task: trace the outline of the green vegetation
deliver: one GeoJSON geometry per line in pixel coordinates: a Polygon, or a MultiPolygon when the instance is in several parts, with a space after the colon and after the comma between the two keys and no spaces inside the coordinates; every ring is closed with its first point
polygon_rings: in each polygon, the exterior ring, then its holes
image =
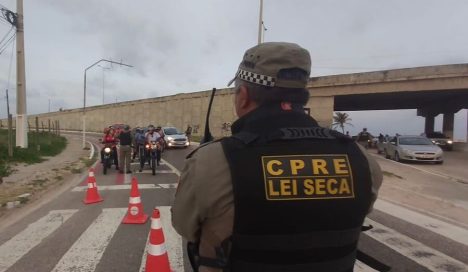
{"type": "Polygon", "coordinates": [[[200,142],[203,136],[197,136],[193,135],[189,138],[191,138],[191,141],[196,142],[200,142]]]}
{"type": "MultiPolygon", "coordinates": [[[[28,132],[28,140],[29,146],[26,150],[18,147],[14,147],[13,154],[13,158],[8,156],[8,130],[0,130],[0,177],[8,176],[11,172],[10,163],[15,162],[20,162],[30,164],[41,162],[44,156],[54,156],[63,151],[67,144],[66,138],[45,132],[35,133],[37,132],[28,132]]],[[[15,137],[13,137],[13,145],[15,146],[15,137]]]]}

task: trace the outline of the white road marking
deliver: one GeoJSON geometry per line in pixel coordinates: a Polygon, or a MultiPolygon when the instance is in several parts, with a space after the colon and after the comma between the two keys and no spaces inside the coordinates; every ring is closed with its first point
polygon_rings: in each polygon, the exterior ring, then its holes
{"type": "MultiPolygon", "coordinates": [[[[178,184],[174,183],[172,184],[139,184],[138,187],[140,189],[167,189],[176,188],[178,184]]],[[[98,187],[99,192],[100,191],[117,190],[127,190],[131,189],[131,185],[129,184],[123,184],[121,185],[102,185],[98,187]]],[[[72,189],[72,192],[81,192],[86,191],[88,187],[86,186],[77,186],[72,189]]]]}
{"type": "Polygon", "coordinates": [[[358,260],[356,260],[354,267],[354,271],[357,272],[377,272],[377,271],[358,260]]]}
{"type": "Polygon", "coordinates": [[[73,245],[65,254],[57,264],[53,270],[54,272],[77,271],[94,271],[112,237],[120,224],[122,219],[127,212],[127,208],[108,208],[103,210],[96,220],[92,223],[73,245]]]}
{"type": "Polygon", "coordinates": [[[160,160],[165,163],[176,175],[180,177],[180,171],[175,167],[171,164],[163,159],[160,160]]]}
{"type": "MultiPolygon", "coordinates": [[[[139,167],[140,163],[138,162],[134,162],[130,164],[133,165],[138,165],[139,167]]],[[[164,165],[166,164],[162,161],[161,160],[160,165],[164,165]]],[[[146,164],[147,166],[147,163],[146,164]]]]}
{"type": "MultiPolygon", "coordinates": [[[[182,239],[180,235],[176,232],[172,226],[171,221],[171,217],[170,206],[159,206],[158,208],[160,212],[163,232],[165,240],[165,244],[168,254],[171,270],[175,272],[183,272],[184,270],[182,239]]],[[[146,259],[148,247],[148,241],[147,239],[145,251],[143,255],[141,264],[139,272],[145,272],[146,259]]],[[[148,237],[149,240],[149,234],[148,237]]]]}
{"type": "Polygon", "coordinates": [[[374,228],[364,233],[366,235],[388,247],[405,257],[415,262],[431,271],[467,271],[468,267],[467,265],[444,254],[426,246],[423,244],[411,238],[401,234],[370,219],[366,218],[366,224],[370,224],[374,226],[374,228]]]}
{"type": "Polygon", "coordinates": [[[384,200],[379,199],[374,203],[374,208],[378,210],[398,218],[406,221],[412,224],[422,227],[452,240],[463,244],[468,246],[468,230],[442,221],[411,210],[407,209],[384,200]]]}
{"type": "Polygon", "coordinates": [[[0,246],[0,272],[6,271],[13,264],[24,256],[28,252],[63,224],[78,210],[72,209],[74,210],[54,210],[49,212],[48,214],[37,221],[31,224],[24,230],[0,246]]]}
{"type": "Polygon", "coordinates": [[[87,141],[90,146],[91,150],[90,152],[89,159],[90,160],[94,157],[95,149],[93,144],[89,141],[87,141]]]}
{"type": "MultiPolygon", "coordinates": [[[[175,173],[171,170],[156,170],[156,174],[177,174],[175,173]]],[[[152,174],[152,170],[150,169],[143,169],[142,173],[137,170],[134,171],[135,174],[152,174]]]]}

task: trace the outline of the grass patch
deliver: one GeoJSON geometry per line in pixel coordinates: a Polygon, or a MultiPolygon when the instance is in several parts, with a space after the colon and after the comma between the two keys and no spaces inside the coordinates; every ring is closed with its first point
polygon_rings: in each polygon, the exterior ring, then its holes
{"type": "MultiPolygon", "coordinates": [[[[0,177],[8,176],[11,173],[9,165],[11,164],[20,162],[29,164],[38,163],[44,160],[43,157],[50,156],[55,156],[64,150],[67,144],[66,138],[48,133],[49,132],[28,132],[28,148],[24,149],[15,146],[13,152],[13,157],[8,156],[8,130],[0,130],[0,177]]],[[[15,137],[13,137],[13,145],[15,145],[15,137]]]]}
{"type": "Polygon", "coordinates": [[[385,176],[391,177],[395,177],[401,179],[402,179],[404,178],[400,176],[390,172],[386,171],[382,171],[382,174],[385,176]]]}
{"type": "Polygon", "coordinates": [[[56,176],[55,179],[58,181],[60,181],[64,179],[63,176],[59,175],[60,176],[56,176]]]}
{"type": "Polygon", "coordinates": [[[192,142],[200,142],[203,137],[204,136],[197,136],[193,135],[190,137],[192,142]]]}

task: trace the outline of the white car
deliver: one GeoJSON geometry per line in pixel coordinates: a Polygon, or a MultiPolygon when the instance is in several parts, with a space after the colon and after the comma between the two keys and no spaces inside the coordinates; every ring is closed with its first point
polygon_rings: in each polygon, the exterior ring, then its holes
{"type": "Polygon", "coordinates": [[[166,143],[166,147],[170,148],[171,147],[182,147],[187,148],[190,144],[187,137],[184,133],[179,131],[174,127],[162,127],[165,136],[164,137],[166,143]]]}
{"type": "Polygon", "coordinates": [[[397,136],[392,138],[385,144],[384,149],[384,153],[386,158],[393,159],[398,162],[403,161],[415,161],[434,162],[438,164],[443,164],[443,152],[441,148],[433,143],[431,140],[423,136],[397,136]]]}

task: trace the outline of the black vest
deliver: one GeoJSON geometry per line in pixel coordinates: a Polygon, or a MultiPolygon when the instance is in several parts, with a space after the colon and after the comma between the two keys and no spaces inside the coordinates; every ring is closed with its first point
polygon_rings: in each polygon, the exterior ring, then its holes
{"type": "Polygon", "coordinates": [[[284,111],[274,107],[262,107],[237,120],[232,126],[233,136],[223,139],[222,145],[231,170],[234,197],[235,213],[228,270],[233,271],[352,271],[360,230],[371,203],[371,177],[367,159],[352,140],[340,133],[319,127],[316,121],[301,111],[284,111]]]}

